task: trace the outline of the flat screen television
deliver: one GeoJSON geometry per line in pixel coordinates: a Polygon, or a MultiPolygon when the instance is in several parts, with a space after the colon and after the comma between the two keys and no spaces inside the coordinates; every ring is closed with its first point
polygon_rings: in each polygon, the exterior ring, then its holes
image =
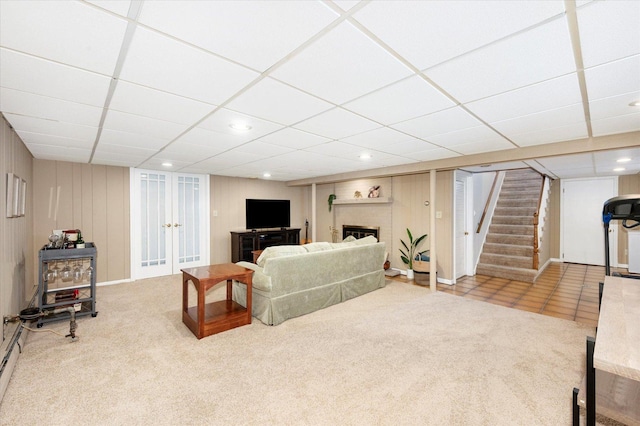
{"type": "Polygon", "coordinates": [[[258,199],[246,199],[246,229],[253,229],[276,228],[286,228],[290,226],[290,200],[258,199]]]}

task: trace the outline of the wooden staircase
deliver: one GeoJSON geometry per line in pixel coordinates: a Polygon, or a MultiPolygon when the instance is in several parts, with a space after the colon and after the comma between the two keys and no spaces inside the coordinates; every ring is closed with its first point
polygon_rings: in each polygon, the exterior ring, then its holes
{"type": "Polygon", "coordinates": [[[534,242],[534,215],[537,211],[543,182],[542,175],[531,169],[518,169],[520,170],[507,171],[503,183],[476,272],[477,274],[504,278],[526,282],[533,283],[538,274],[538,270],[533,268],[534,242]]]}

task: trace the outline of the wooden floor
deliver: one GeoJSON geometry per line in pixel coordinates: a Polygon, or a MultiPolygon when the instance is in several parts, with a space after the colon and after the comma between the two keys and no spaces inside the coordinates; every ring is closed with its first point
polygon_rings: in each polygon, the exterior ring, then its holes
{"type": "MultiPolygon", "coordinates": [[[[547,267],[533,284],[479,275],[465,277],[458,279],[456,285],[438,284],[438,291],[513,308],[524,310],[554,317],[571,320],[596,327],[598,316],[598,284],[604,280],[605,268],[601,266],[563,263],[553,263],[547,267]]],[[[429,275],[416,273],[416,279],[414,283],[418,285],[428,285],[429,275]]],[[[622,269],[618,272],[627,272],[622,269]]],[[[406,281],[403,277],[398,279],[406,281]]]]}

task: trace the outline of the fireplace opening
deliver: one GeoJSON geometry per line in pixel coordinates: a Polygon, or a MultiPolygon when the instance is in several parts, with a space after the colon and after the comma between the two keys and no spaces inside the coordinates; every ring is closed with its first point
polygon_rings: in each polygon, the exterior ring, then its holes
{"type": "Polygon", "coordinates": [[[351,235],[357,239],[363,238],[370,235],[374,236],[375,238],[379,240],[379,233],[380,227],[371,227],[352,225],[343,225],[343,237],[342,235],[343,241],[347,237],[351,235]]]}

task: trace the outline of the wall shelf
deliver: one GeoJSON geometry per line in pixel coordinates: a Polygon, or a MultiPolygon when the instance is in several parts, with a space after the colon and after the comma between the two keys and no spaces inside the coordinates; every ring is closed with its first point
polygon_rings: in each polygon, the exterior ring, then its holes
{"type": "Polygon", "coordinates": [[[362,198],[344,199],[336,199],[333,201],[333,205],[361,204],[380,204],[391,203],[392,201],[391,197],[366,198],[362,198]]]}

